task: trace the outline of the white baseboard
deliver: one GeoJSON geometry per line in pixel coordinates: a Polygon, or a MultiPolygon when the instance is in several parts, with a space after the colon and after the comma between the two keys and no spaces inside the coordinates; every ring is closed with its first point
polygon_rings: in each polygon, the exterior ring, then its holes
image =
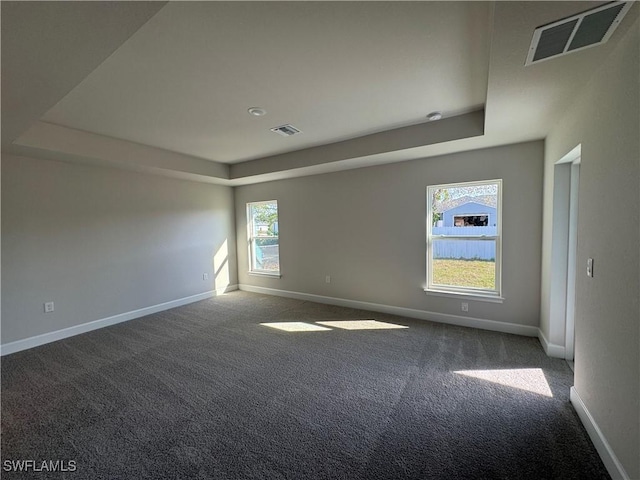
{"type": "Polygon", "coordinates": [[[430,321],[454,325],[534,337],[538,336],[538,327],[528,326],[477,318],[447,314],[380,304],[297,292],[240,284],[239,290],[265,294],[340,306],[367,310],[430,321]]]}
{"type": "Polygon", "coordinates": [[[574,387],[570,388],[570,399],[582,423],[587,431],[609,474],[614,479],[631,480],[592,416],[585,405],[574,387]]]}
{"type": "Polygon", "coordinates": [[[541,329],[538,329],[538,337],[543,348],[546,354],[551,357],[560,358],[566,358],[566,354],[565,347],[560,345],[550,343],[544,334],[541,329]]]}
{"type": "Polygon", "coordinates": [[[47,333],[8,343],[0,346],[0,355],[6,355],[56,341],[73,336],[119,323],[195,302],[238,289],[238,285],[229,285],[227,287],[198,294],[124,313],[47,333]]]}

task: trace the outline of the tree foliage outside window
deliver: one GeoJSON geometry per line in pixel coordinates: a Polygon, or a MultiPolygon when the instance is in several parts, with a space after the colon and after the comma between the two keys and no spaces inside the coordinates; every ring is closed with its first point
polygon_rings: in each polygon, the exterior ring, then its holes
{"type": "Polygon", "coordinates": [[[445,201],[449,199],[449,192],[447,189],[439,188],[434,191],[432,197],[432,225],[435,225],[437,221],[443,219],[442,211],[439,210],[438,206],[445,201]]]}
{"type": "Polygon", "coordinates": [[[277,235],[277,226],[278,220],[277,201],[252,204],[253,220],[256,224],[262,225],[266,225],[267,229],[267,233],[269,236],[273,236],[277,235]]]}

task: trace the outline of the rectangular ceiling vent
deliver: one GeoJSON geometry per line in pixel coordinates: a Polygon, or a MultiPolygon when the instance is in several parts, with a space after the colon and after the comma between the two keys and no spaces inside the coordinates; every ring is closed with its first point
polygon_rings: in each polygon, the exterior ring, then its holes
{"type": "Polygon", "coordinates": [[[525,64],[529,65],[584,49],[604,43],[609,39],[633,3],[629,1],[616,1],[537,28],[534,33],[531,45],[525,64]]]}
{"type": "Polygon", "coordinates": [[[271,132],[272,131],[279,134],[283,136],[292,136],[303,132],[289,124],[285,124],[287,125],[278,126],[280,127],[271,128],[271,132]]]}

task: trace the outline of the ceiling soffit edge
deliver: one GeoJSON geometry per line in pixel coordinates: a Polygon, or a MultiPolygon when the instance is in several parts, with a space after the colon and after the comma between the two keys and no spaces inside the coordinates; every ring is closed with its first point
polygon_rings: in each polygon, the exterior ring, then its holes
{"type": "Polygon", "coordinates": [[[172,171],[179,175],[190,175],[198,181],[209,179],[222,182],[298,170],[301,175],[311,167],[322,167],[311,169],[326,172],[334,169],[341,169],[351,161],[362,163],[365,158],[376,158],[376,163],[381,163],[380,159],[398,152],[451,141],[482,136],[484,132],[484,109],[434,122],[428,122],[381,132],[344,141],[235,164],[224,164],[153,147],[40,121],[35,123],[13,143],[13,148],[6,149],[11,153],[31,153],[43,158],[63,160],[67,157],[75,163],[91,163],[135,170],[168,172],[172,171]]]}
{"type": "Polygon", "coordinates": [[[25,147],[54,152],[60,155],[67,155],[80,159],[91,159],[116,166],[128,166],[132,168],[154,168],[198,175],[225,180],[229,179],[229,166],[216,162],[136,143],[39,121],[35,123],[13,143],[13,148],[25,147]]]}
{"type": "Polygon", "coordinates": [[[428,122],[367,135],[343,141],[238,163],[230,164],[230,179],[236,179],[256,175],[301,168],[322,164],[326,164],[388,153],[447,142],[480,136],[484,135],[484,126],[485,114],[483,109],[473,112],[433,122],[428,122]]]}

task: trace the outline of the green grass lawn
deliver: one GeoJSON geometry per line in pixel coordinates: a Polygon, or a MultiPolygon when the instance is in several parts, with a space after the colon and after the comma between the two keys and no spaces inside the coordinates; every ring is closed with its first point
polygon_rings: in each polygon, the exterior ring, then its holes
{"type": "Polygon", "coordinates": [[[495,288],[495,261],[464,260],[444,259],[435,259],[434,263],[433,280],[434,284],[459,286],[481,288],[495,288]]]}

